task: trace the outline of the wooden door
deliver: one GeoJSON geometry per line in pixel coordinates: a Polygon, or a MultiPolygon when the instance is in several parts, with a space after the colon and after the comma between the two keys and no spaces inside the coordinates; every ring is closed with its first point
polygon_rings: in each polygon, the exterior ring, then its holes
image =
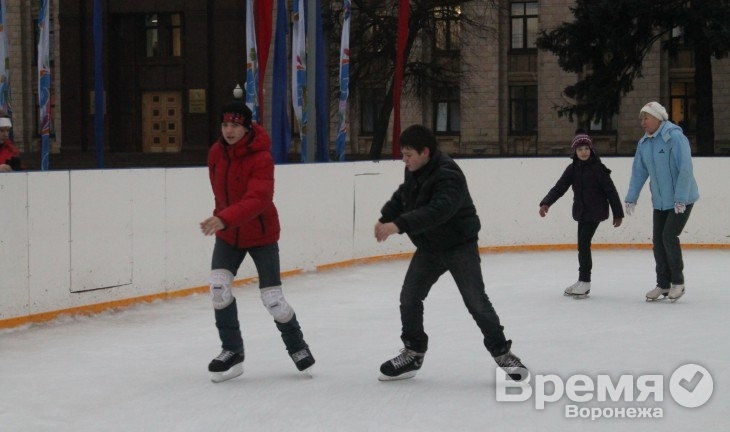
{"type": "Polygon", "coordinates": [[[171,152],[180,152],[182,141],[182,92],[144,92],[142,96],[143,151],[152,153],[171,152]]]}

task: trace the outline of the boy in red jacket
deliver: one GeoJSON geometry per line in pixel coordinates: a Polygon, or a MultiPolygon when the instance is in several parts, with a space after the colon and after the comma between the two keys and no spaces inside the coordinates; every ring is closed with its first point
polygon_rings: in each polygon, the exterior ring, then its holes
{"type": "Polygon", "coordinates": [[[221,137],[211,146],[208,156],[209,177],[215,198],[214,214],[200,223],[202,234],[216,236],[212,260],[212,272],[210,278],[210,290],[215,313],[216,324],[222,344],[222,353],[208,365],[212,380],[217,383],[243,374],[244,346],[237,315],[236,300],[232,292],[233,279],[247,254],[251,256],[257,269],[262,302],[273,317],[288,351],[298,370],[307,371],[315,361],[303,335],[295,313],[284,297],[281,286],[278,242],[280,233],[278,213],[273,201],[274,189],[274,164],[271,152],[271,139],[263,127],[252,121],[252,111],[242,102],[236,101],[224,106],[221,121],[221,137]]]}

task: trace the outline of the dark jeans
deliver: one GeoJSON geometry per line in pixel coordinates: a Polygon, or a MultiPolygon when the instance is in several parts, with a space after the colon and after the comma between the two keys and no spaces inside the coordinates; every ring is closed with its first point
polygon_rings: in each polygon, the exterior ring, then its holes
{"type": "Polygon", "coordinates": [[[211,269],[227,269],[235,276],[246,255],[250,254],[253,260],[257,270],[259,281],[259,288],[281,285],[280,274],[280,267],[278,243],[245,249],[239,249],[232,246],[217,237],[216,239],[212,258],[211,269]]]}
{"type": "Polygon", "coordinates": [[[484,337],[484,345],[493,356],[504,354],[510,349],[511,341],[506,340],[499,318],[486,294],[481,269],[481,262],[477,242],[473,241],[445,251],[431,252],[420,248],[416,250],[408,268],[400,296],[400,306],[402,326],[402,339],[405,346],[418,352],[426,352],[428,345],[428,337],[424,330],[423,321],[424,308],[423,303],[431,288],[441,275],[449,271],[454,279],[467,309],[479,327],[484,337]]]}
{"type": "Polygon", "coordinates": [[[600,222],[578,222],[578,234],[577,232],[578,241],[579,281],[587,282],[591,282],[592,260],[591,245],[593,237],[600,222]]]}
{"type": "MultiPolygon", "coordinates": [[[[260,289],[268,287],[281,285],[280,272],[279,249],[277,243],[245,249],[238,249],[217,238],[216,238],[211,265],[211,269],[226,269],[235,275],[247,254],[251,255],[257,270],[260,289]]],[[[239,323],[235,298],[232,304],[221,310],[215,310],[216,325],[222,344],[222,349],[237,352],[243,352],[244,348],[239,323]]],[[[287,350],[291,353],[307,347],[295,314],[292,319],[286,323],[275,323],[280,331],[287,350]]]]}
{"type": "Polygon", "coordinates": [[[653,251],[656,265],[657,285],[662,288],[670,288],[670,284],[684,284],[683,267],[683,259],[679,237],[687,222],[694,204],[686,205],[685,212],[677,215],[673,209],[667,210],[654,210],[653,215],[653,251]]]}

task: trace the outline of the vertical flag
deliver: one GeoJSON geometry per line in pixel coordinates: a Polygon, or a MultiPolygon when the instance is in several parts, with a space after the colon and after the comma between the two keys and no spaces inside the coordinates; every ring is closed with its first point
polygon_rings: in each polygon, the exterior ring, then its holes
{"type": "Polygon", "coordinates": [[[401,128],[400,119],[401,96],[405,59],[404,60],[405,47],[408,36],[409,6],[409,0],[399,0],[398,32],[396,58],[393,99],[394,118],[393,131],[392,150],[393,158],[399,159],[401,156],[400,148],[398,142],[401,128]]]}
{"type": "Polygon", "coordinates": [[[256,40],[256,32],[254,20],[253,0],[246,0],[246,74],[245,97],[245,102],[252,112],[252,120],[257,122],[259,121],[258,108],[258,64],[256,40]]]}
{"type": "Polygon", "coordinates": [[[276,163],[282,163],[287,162],[291,140],[291,132],[288,115],[287,92],[287,64],[286,60],[287,52],[288,21],[287,16],[286,0],[278,0],[277,7],[277,15],[273,67],[272,98],[272,153],[276,163]]]}
{"type": "Polygon", "coordinates": [[[272,35],[272,26],[273,0],[256,0],[254,11],[254,16],[256,32],[256,39],[258,62],[258,73],[259,77],[258,84],[258,94],[259,122],[263,124],[264,114],[264,90],[265,74],[272,35]]]}
{"type": "Polygon", "coordinates": [[[306,56],[305,49],[306,39],[304,9],[304,0],[294,0],[293,5],[292,53],[292,101],[294,112],[299,128],[299,132],[301,144],[301,160],[306,162],[306,154],[307,144],[306,133],[307,119],[306,112],[303,108],[306,102],[307,93],[306,84],[306,56]]]}
{"type": "Polygon", "coordinates": [[[329,94],[327,86],[327,78],[328,72],[325,67],[325,51],[321,7],[320,0],[315,0],[315,47],[315,107],[316,125],[317,161],[324,162],[329,161],[329,94]]]}
{"type": "Polygon", "coordinates": [[[94,103],[95,108],[94,113],[94,139],[96,150],[97,168],[104,168],[104,162],[105,132],[104,124],[105,118],[105,110],[103,70],[103,51],[102,0],[94,0],[93,7],[93,28],[94,50],[94,68],[95,72],[94,85],[95,94],[94,103]]]}
{"type": "Polygon", "coordinates": [[[49,57],[49,0],[42,0],[38,21],[39,40],[38,45],[38,86],[40,131],[41,133],[41,170],[48,170],[49,164],[49,141],[51,110],[50,90],[51,82],[51,75],[49,57]]]}
{"type": "Polygon", "coordinates": [[[10,115],[12,112],[10,101],[10,89],[9,66],[9,53],[8,44],[9,46],[6,22],[6,0],[0,0],[0,110],[10,115]]]}
{"type": "Polygon", "coordinates": [[[306,52],[306,78],[304,104],[303,108],[307,122],[306,127],[307,145],[305,157],[305,161],[311,162],[316,160],[318,143],[317,136],[318,131],[317,124],[318,119],[316,102],[317,96],[317,74],[316,53],[317,49],[316,36],[317,32],[316,5],[316,0],[304,0],[304,19],[306,26],[305,50],[306,52]]]}
{"type": "Polygon", "coordinates": [[[343,19],[340,54],[340,66],[339,75],[340,87],[338,111],[338,128],[336,140],[336,148],[337,160],[342,161],[344,160],[347,129],[347,104],[349,93],[349,52],[351,0],[343,0],[343,19]]]}

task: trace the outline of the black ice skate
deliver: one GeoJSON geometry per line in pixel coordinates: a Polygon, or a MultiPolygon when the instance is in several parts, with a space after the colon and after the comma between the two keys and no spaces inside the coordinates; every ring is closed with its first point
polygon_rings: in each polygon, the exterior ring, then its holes
{"type": "Polygon", "coordinates": [[[223,350],[216,358],[211,361],[208,367],[209,371],[211,374],[211,380],[216,383],[222,382],[239,376],[243,373],[243,369],[244,353],[237,353],[227,350],[223,350]]]}
{"type": "Polygon", "coordinates": [[[530,374],[526,367],[517,356],[516,356],[509,351],[508,352],[499,356],[493,358],[498,365],[507,375],[511,380],[519,382],[529,380],[530,374]]]}
{"type": "Polygon", "coordinates": [[[307,373],[311,376],[311,366],[314,366],[315,360],[309,348],[307,347],[291,354],[290,355],[296,366],[299,371],[307,373]]]}
{"type": "Polygon", "coordinates": [[[381,373],[379,380],[384,381],[406,379],[414,377],[423,364],[425,353],[418,353],[415,351],[403,348],[400,354],[382,364],[380,369],[381,373]]]}

